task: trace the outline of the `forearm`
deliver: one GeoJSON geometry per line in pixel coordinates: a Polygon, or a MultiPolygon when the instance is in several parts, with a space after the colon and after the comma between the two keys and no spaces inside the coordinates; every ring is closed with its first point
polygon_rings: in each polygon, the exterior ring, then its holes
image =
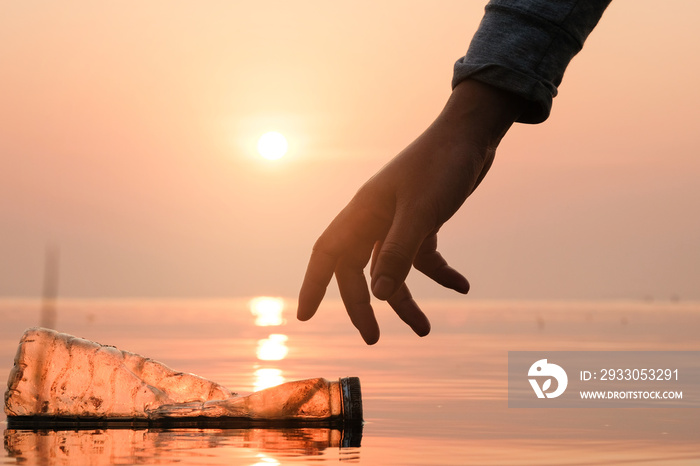
{"type": "Polygon", "coordinates": [[[611,0],[490,0],[480,26],[471,43],[466,56],[457,61],[454,72],[453,87],[468,79],[477,80],[518,95],[527,100],[528,104],[517,120],[527,123],[538,123],[545,120],[550,113],[552,102],[565,70],[571,60],[581,49],[585,40],[596,25],[611,0]]]}
{"type": "Polygon", "coordinates": [[[468,141],[475,146],[494,150],[513,123],[519,119],[528,106],[527,100],[515,93],[472,79],[467,79],[456,85],[443,111],[434,124],[444,125],[451,130],[455,135],[468,141]]]}

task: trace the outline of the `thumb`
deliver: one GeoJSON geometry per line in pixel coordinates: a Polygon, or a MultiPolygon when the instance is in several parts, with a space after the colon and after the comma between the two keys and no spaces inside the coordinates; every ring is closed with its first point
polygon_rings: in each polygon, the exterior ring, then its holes
{"type": "Polygon", "coordinates": [[[404,282],[412,266],[414,259],[427,234],[412,215],[397,212],[395,218],[373,261],[371,273],[371,284],[372,292],[377,299],[388,300],[399,288],[404,282]]]}

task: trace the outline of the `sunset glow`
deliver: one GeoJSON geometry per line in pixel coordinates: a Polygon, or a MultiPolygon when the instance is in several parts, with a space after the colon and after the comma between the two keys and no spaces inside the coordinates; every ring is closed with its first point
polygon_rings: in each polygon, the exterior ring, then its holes
{"type": "MultiPolygon", "coordinates": [[[[57,297],[168,297],[273,295],[296,298],[314,241],[367,180],[422,133],[440,112],[450,95],[453,65],[465,53],[482,17],[487,0],[430,2],[293,2],[154,2],[41,2],[3,2],[0,89],[0,216],[3,220],[0,253],[0,283],[1,296],[36,297],[41,293],[45,244],[54,244],[62,251],[57,297]]],[[[699,299],[700,167],[696,110],[700,105],[700,33],[696,25],[700,2],[680,0],[672,4],[649,0],[615,0],[566,71],[549,120],[542,125],[513,125],[499,146],[496,161],[476,191],[440,231],[439,250],[452,266],[475,280],[469,299],[612,298],[699,299]]],[[[410,287],[417,300],[449,296],[431,281],[419,279],[410,287]]],[[[340,298],[336,286],[330,286],[327,297],[340,298]]]]}
{"type": "MultiPolygon", "coordinates": [[[[685,466],[700,463],[700,410],[700,368],[700,333],[700,0],[613,0],[584,44],[578,16],[589,26],[596,1],[369,1],[44,1],[2,1],[0,33],[0,384],[21,377],[37,386],[16,393],[35,416],[17,416],[0,408],[0,464],[118,464],[371,466],[386,464],[434,465],[631,464],[685,466]],[[68,352],[48,371],[39,371],[59,345],[38,352],[25,371],[15,355],[28,348],[22,332],[38,325],[101,345],[85,357],[68,352]],[[568,387],[559,399],[539,399],[527,369],[543,358],[567,372],[568,387]],[[507,94],[508,89],[531,96],[555,95],[548,119],[540,124],[508,123],[534,102],[507,94]],[[292,419],[309,400],[331,403],[331,420],[292,419]],[[466,85],[453,94],[454,64],[470,50],[476,59],[466,85]],[[58,408],[76,400],[76,416],[54,419],[38,399],[41,388],[58,408]],[[639,373],[617,386],[598,387],[601,369],[639,373]],[[615,401],[605,408],[568,408],[586,390],[591,401],[615,401]],[[581,47],[562,77],[554,72],[572,44],[581,47]],[[521,394],[550,405],[538,409],[518,408],[521,394]],[[518,376],[513,353],[533,359],[518,376]],[[492,34],[476,34],[487,10],[492,34]],[[614,354],[640,356],[636,364],[623,364],[614,354]],[[677,370],[671,380],[659,380],[658,370],[677,370]],[[606,368],[586,356],[605,352],[606,368]],[[511,76],[498,63],[517,66],[511,76]],[[657,380],[640,380],[653,369],[657,380]],[[85,385],[99,371],[110,373],[85,385]]],[[[542,394],[554,393],[545,383],[541,370],[534,384],[542,394]]]]}
{"type": "Polygon", "coordinates": [[[287,153],[288,145],[286,138],[280,133],[272,131],[264,134],[259,138],[257,145],[258,154],[264,158],[270,160],[277,160],[283,157],[287,153]]]}

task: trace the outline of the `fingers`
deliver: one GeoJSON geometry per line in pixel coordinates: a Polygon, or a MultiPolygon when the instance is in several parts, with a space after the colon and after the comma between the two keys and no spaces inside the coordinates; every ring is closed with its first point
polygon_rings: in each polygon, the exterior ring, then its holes
{"type": "MultiPolygon", "coordinates": [[[[353,324],[360,332],[366,343],[370,345],[378,341],[380,333],[374,312],[370,302],[371,297],[361,268],[351,264],[341,264],[336,270],[336,276],[342,299],[353,324]]],[[[401,319],[419,336],[425,336],[430,332],[431,326],[427,317],[413,299],[408,287],[403,282],[398,289],[387,301],[401,319]]]]}
{"type": "Polygon", "coordinates": [[[446,261],[437,250],[437,234],[433,234],[424,241],[419,250],[414,261],[414,266],[427,276],[443,286],[464,294],[468,293],[470,286],[468,280],[456,270],[448,265],[446,261]]]}
{"type": "MultiPolygon", "coordinates": [[[[425,336],[430,332],[431,326],[427,317],[422,311],[412,297],[406,284],[402,283],[397,290],[387,301],[401,319],[412,328],[415,333],[421,337],[425,336]]],[[[373,273],[377,260],[378,255],[381,249],[382,243],[378,241],[375,244],[373,252],[370,273],[373,273]]]]}
{"type": "Polygon", "coordinates": [[[396,313],[417,335],[422,337],[427,335],[431,331],[431,326],[427,317],[418,306],[413,299],[408,287],[404,283],[399,287],[397,292],[387,301],[396,313]]]}
{"type": "Polygon", "coordinates": [[[298,300],[297,319],[304,321],[309,320],[316,312],[325,294],[327,286],[333,275],[337,262],[337,258],[333,255],[319,248],[314,248],[310,258],[300,291],[298,300]]]}
{"type": "Polygon", "coordinates": [[[363,271],[364,264],[358,267],[356,264],[340,262],[335,272],[340,294],[352,323],[357,328],[365,342],[370,346],[378,341],[380,333],[377,321],[370,303],[370,295],[366,280],[363,271]]]}
{"type": "Polygon", "coordinates": [[[412,219],[408,213],[397,210],[395,219],[384,240],[378,253],[376,253],[376,258],[371,275],[372,294],[379,299],[387,300],[396,293],[405,280],[413,264],[413,260],[419,249],[426,235],[425,230],[414,218],[412,219]]]}
{"type": "Polygon", "coordinates": [[[304,321],[310,319],[316,312],[325,294],[328,285],[340,262],[355,264],[355,268],[361,272],[369,259],[374,238],[378,237],[389,227],[382,225],[389,220],[378,216],[368,209],[354,208],[352,203],[341,211],[315,243],[299,294],[297,314],[298,319],[304,321]]]}
{"type": "Polygon", "coordinates": [[[418,219],[412,209],[396,209],[393,219],[378,215],[367,209],[356,209],[349,207],[337,217],[319,239],[314,247],[300,291],[297,314],[298,320],[308,320],[315,314],[324,296],[331,278],[335,274],[343,303],[352,322],[366,343],[371,345],[378,341],[380,333],[374,311],[370,303],[371,295],[363,270],[372,256],[372,263],[370,269],[372,294],[379,299],[387,301],[397,314],[419,336],[427,335],[431,328],[429,320],[413,299],[404,281],[413,265],[438,283],[465,294],[469,288],[467,279],[450,267],[437,251],[437,239],[433,222],[426,218],[418,219]]]}

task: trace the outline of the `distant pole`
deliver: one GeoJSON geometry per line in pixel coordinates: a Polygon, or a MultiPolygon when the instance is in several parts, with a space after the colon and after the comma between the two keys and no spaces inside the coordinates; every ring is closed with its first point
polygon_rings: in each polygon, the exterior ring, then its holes
{"type": "Polygon", "coordinates": [[[45,251],[43,288],[40,326],[45,328],[54,329],[56,325],[57,314],[56,309],[56,304],[58,291],[60,254],[58,246],[54,245],[48,245],[45,251]]]}

